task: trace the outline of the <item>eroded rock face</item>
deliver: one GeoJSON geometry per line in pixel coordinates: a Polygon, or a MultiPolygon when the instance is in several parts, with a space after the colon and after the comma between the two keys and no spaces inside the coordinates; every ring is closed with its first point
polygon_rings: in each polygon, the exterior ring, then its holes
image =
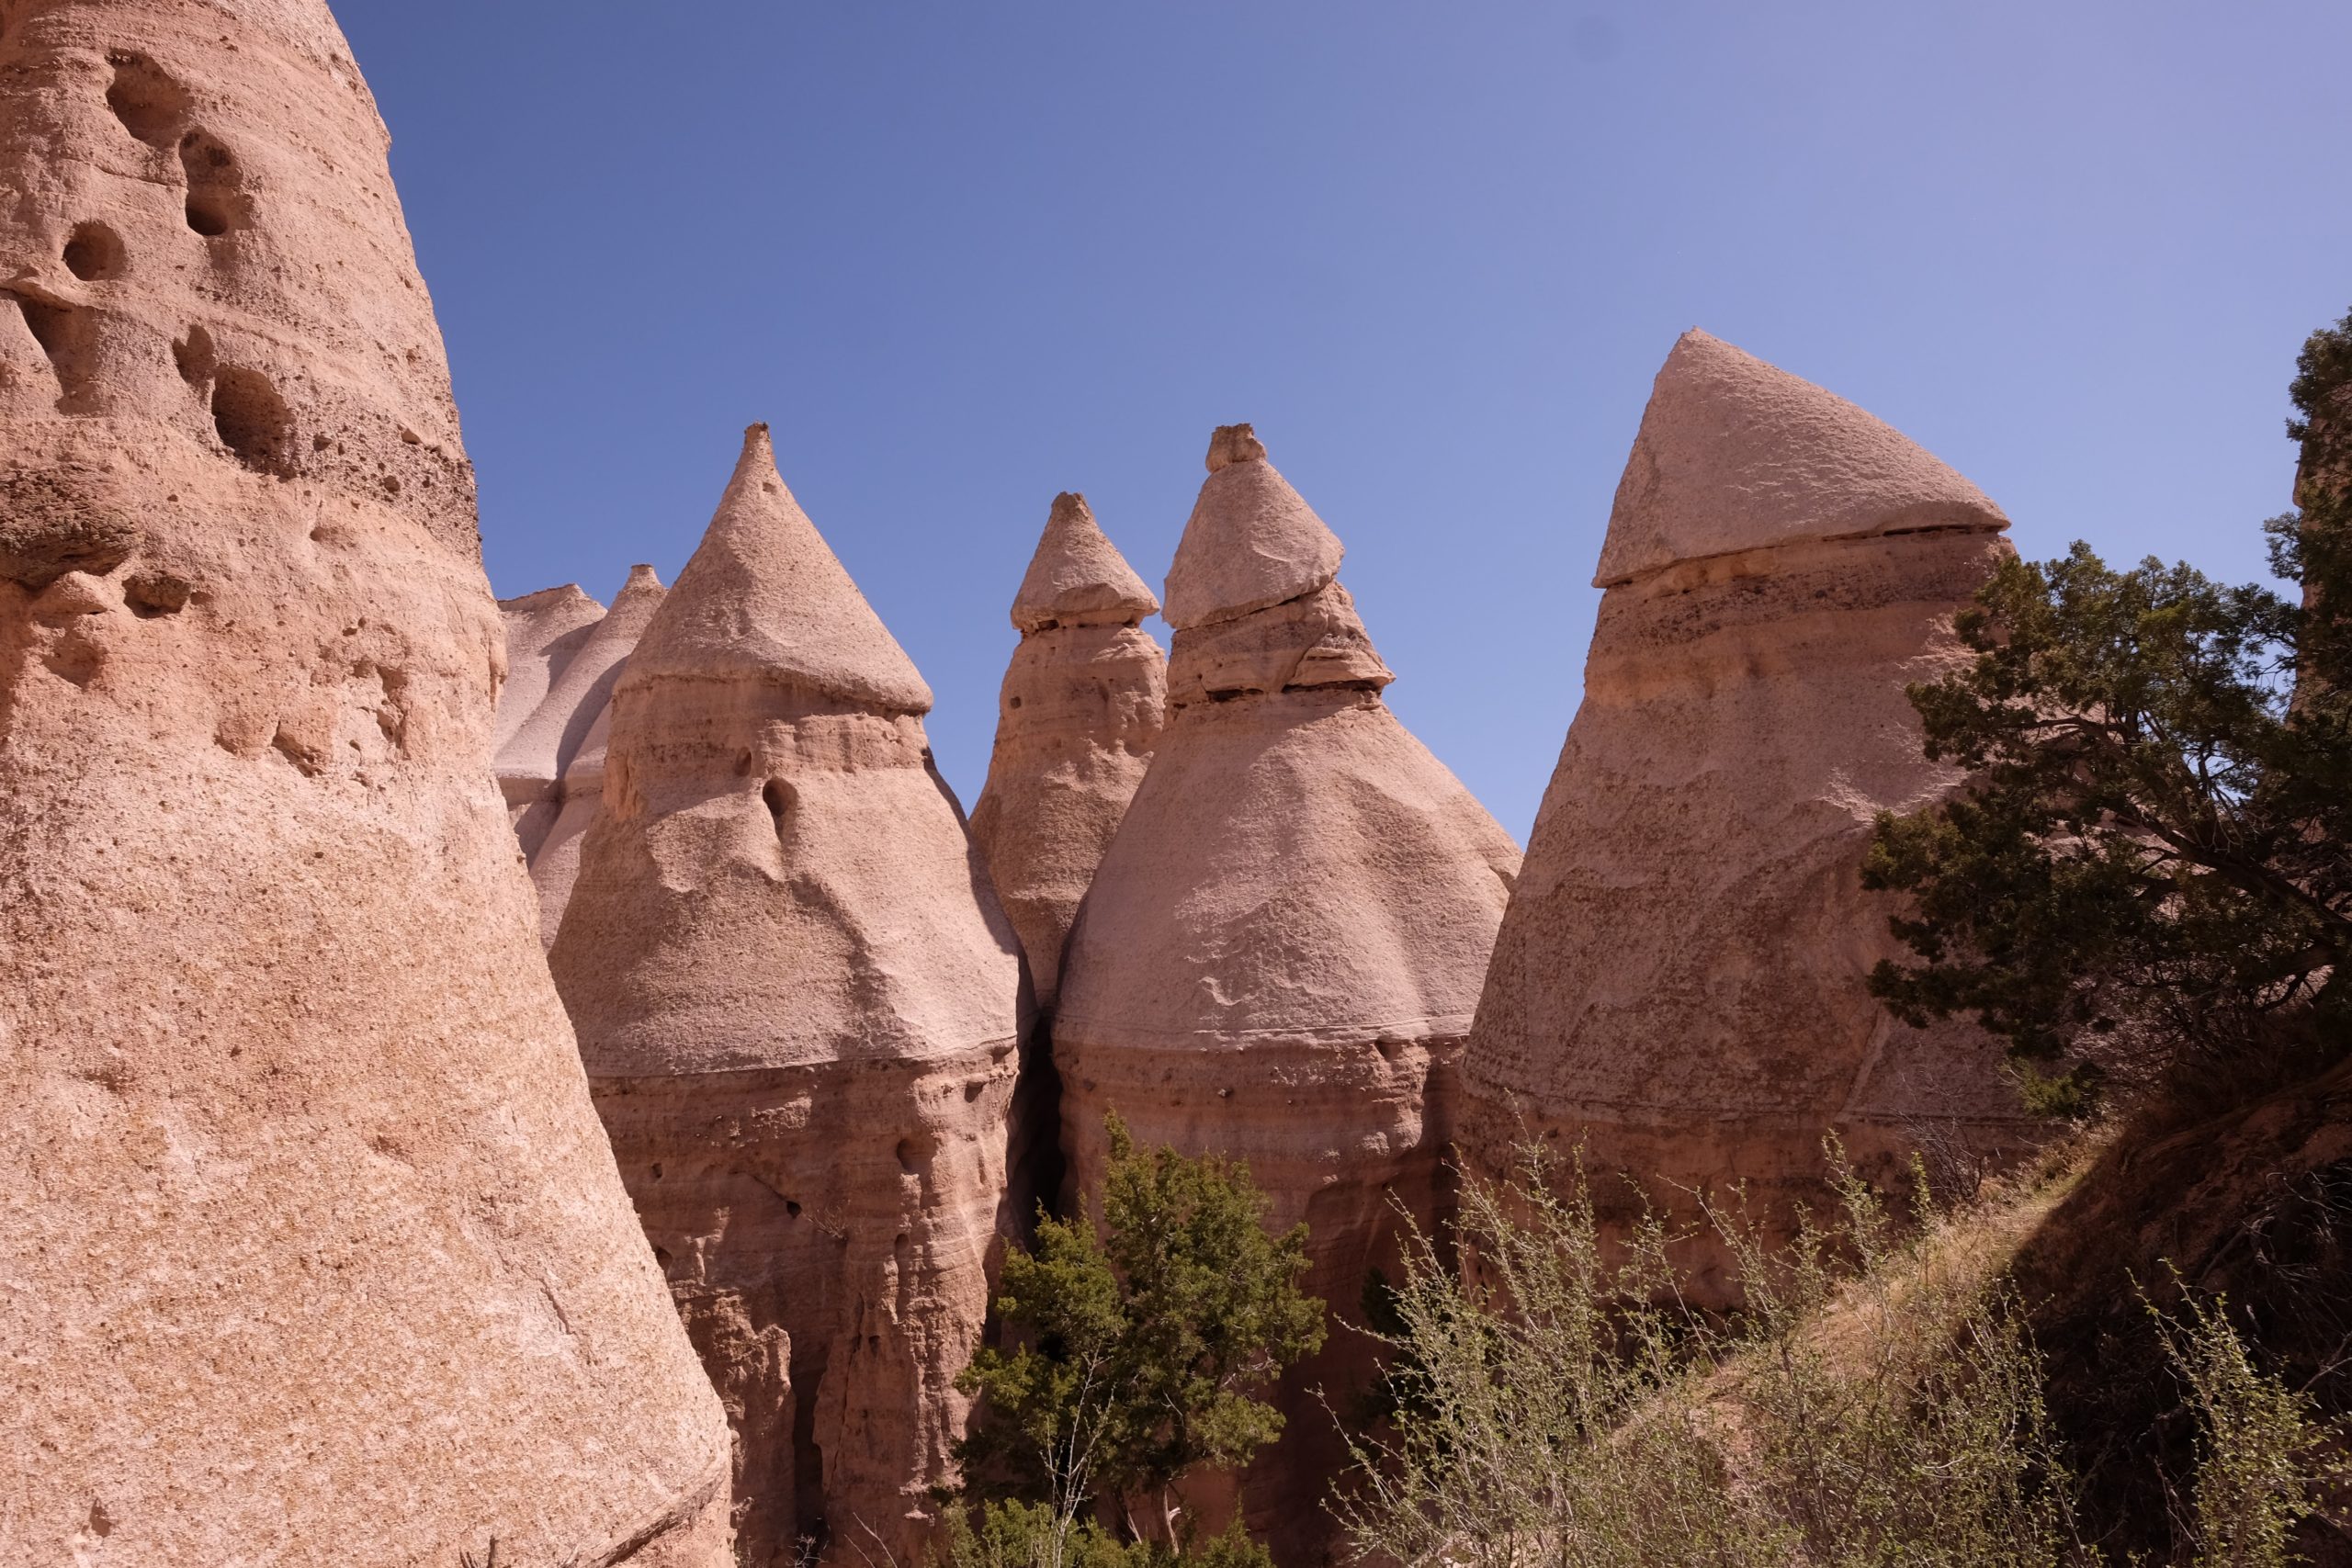
{"type": "Polygon", "coordinates": [[[646,628],[615,692],[603,813],[587,831],[571,903],[549,955],[628,1184],[708,1369],[737,1423],[736,1520],[747,1562],[791,1562],[802,1536],[824,1538],[836,1559],[884,1549],[915,1562],[929,1529],[927,1489],[948,1479],[967,1403],[952,1386],[979,1336],[1006,1179],[1008,1110],[1025,1013],[1018,949],[950,793],[931,766],[922,723],[931,694],[778,478],[765,428],[756,425],[707,535],[646,628]]]}
{"type": "Polygon", "coordinates": [[[2007,552],[2005,516],[1963,479],[1860,408],[1696,332],[1680,340],[1660,373],[1613,510],[1597,585],[1605,587],[1579,708],[1545,797],[1488,977],[1464,1068],[1464,1150],[1491,1175],[1508,1168],[1514,1142],[1532,1136],[1583,1148],[1604,1197],[1628,1198],[1620,1171],[1686,1213],[1690,1200],[1665,1183],[1722,1190],[1745,1179],[1758,1205],[1784,1218],[1789,1200],[1822,1198],[1820,1138],[1834,1130],[1868,1174],[1891,1180],[1913,1147],[1939,1161],[2002,1158],[2027,1131],[1996,1045],[1972,1027],[1915,1031],[1894,1022],[1863,989],[1873,963],[1895,953],[1885,899],[1862,893],[1859,872],[1876,810],[1914,810],[1956,785],[1956,771],[1926,761],[1905,684],[1932,679],[1965,657],[1950,621],[2007,552]]]}
{"type": "Polygon", "coordinates": [[[478,558],[473,491],[437,333],[388,174],[384,129],[330,15],[316,0],[179,6],[124,0],[0,0],[0,1562],[181,1563],[296,1561],[453,1563],[498,1538],[501,1561],[725,1564],[727,1432],[616,1179],[563,1014],[533,941],[534,909],[487,767],[504,639],[478,558]]]}
{"type": "MultiPolygon", "coordinates": [[[[560,589],[502,603],[511,670],[520,656],[528,673],[514,702],[528,695],[539,668],[548,671],[540,695],[501,744],[495,759],[497,775],[539,899],[542,942],[551,946],[567,908],[585,833],[601,808],[612,689],[665,592],[650,565],[636,565],[609,612],[560,637],[541,640],[549,627],[577,613],[560,589]]],[[[502,694],[500,714],[509,713],[509,695],[502,694]]],[[[573,587],[568,591],[588,604],[595,603],[573,587]]]]}
{"type": "Polygon", "coordinates": [[[1138,625],[1159,605],[1098,526],[1081,495],[1058,495],[1012,612],[1021,636],[1001,690],[999,726],[988,779],[972,815],[971,828],[1002,903],[1023,941],[1040,1009],[1051,1009],[1070,923],[1148,764],[1163,721],[1167,663],[1157,643],[1138,625]]]}
{"type": "MultiPolygon", "coordinates": [[[[1518,849],[1464,787],[1393,717],[1379,694],[1390,679],[1336,576],[1340,545],[1271,464],[1247,425],[1217,432],[1205,482],[1169,576],[1169,617],[1175,627],[1167,728],[1075,923],[1064,961],[1053,1041],[1063,1080],[1065,1139],[1080,1191],[1099,1190],[1106,1152],[1102,1118],[1114,1108],[1140,1142],[1247,1157],[1280,1225],[1307,1222],[1314,1264],[1307,1287],[1353,1320],[1369,1268],[1394,1260],[1396,1198],[1426,1224],[1437,1206],[1457,1059],[1519,860],[1518,849]]],[[[1331,1424],[1310,1392],[1319,1384],[1340,1401],[1363,1379],[1370,1346],[1335,1322],[1329,1348],[1286,1379],[1278,1397],[1292,1425],[1248,1485],[1249,1512],[1289,1562],[1311,1558],[1329,1537],[1318,1498],[1341,1460],[1331,1424]]]]}

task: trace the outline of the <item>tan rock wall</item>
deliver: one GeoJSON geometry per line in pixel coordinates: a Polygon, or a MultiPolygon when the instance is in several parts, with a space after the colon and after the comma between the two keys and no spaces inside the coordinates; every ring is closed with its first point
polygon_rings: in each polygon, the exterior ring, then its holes
{"type": "Polygon", "coordinates": [[[15,0],[1,6],[0,258],[0,1562],[449,1563],[499,1538],[502,1562],[726,1562],[725,1429],[616,1179],[567,1026],[530,939],[535,915],[487,764],[503,637],[476,554],[472,491],[429,303],[413,265],[373,106],[323,6],[302,0],[216,6],[15,0]]]}

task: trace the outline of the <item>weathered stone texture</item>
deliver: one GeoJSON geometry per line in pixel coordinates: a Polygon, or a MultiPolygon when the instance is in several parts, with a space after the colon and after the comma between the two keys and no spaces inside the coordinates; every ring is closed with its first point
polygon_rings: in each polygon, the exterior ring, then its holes
{"type": "Polygon", "coordinates": [[[1955,770],[1926,761],[1905,683],[1932,679],[1965,657],[1950,621],[2007,551],[2003,513],[1955,473],[1859,408],[1696,332],[1679,342],[1660,374],[1611,516],[1584,697],[1544,801],[1464,1057],[1463,1140],[1478,1167],[1499,1175],[1522,1138],[1581,1145],[1607,1196],[1631,1201],[1620,1171],[1687,1210],[1669,1182],[1720,1190],[1744,1179],[1762,1210],[1785,1217],[1791,1199],[1823,1197],[1820,1138],[1832,1130],[1873,1177],[1924,1143],[1939,1156],[1994,1158],[2020,1145],[2024,1122],[1996,1044],[1971,1027],[1911,1030],[1891,1020],[1863,987],[1874,961],[1894,953],[1886,899],[1862,892],[1859,872],[1875,811],[1916,809],[1954,786],[1955,770]]]}
{"type": "MultiPolygon", "coordinates": [[[[1064,963],[1053,1041],[1063,1080],[1065,1137],[1078,1190],[1098,1191],[1104,1162],[1103,1112],[1116,1109],[1140,1142],[1247,1157],[1280,1226],[1307,1221],[1314,1263],[1307,1287],[1352,1321],[1369,1268],[1394,1260],[1398,1201],[1426,1224],[1436,1211],[1451,1125],[1453,1075],[1520,856],[1507,834],[1390,713],[1379,694],[1389,679],[1336,576],[1340,545],[1242,426],[1220,429],[1211,446],[1210,471],[1169,576],[1173,626],[1168,726],[1076,921],[1064,963]]],[[[1285,1379],[1278,1396],[1292,1426],[1248,1483],[1251,1518],[1293,1562],[1320,1551],[1330,1532],[1318,1498],[1342,1456],[1313,1388],[1340,1396],[1367,1374],[1370,1345],[1335,1322],[1330,1348],[1285,1379]]]]}
{"type": "Polygon", "coordinates": [[[747,1562],[791,1562],[802,1536],[821,1536],[837,1560],[885,1550],[916,1562],[930,1529],[928,1489],[948,1479],[967,1403],[952,1385],[978,1339],[1006,1183],[1008,1109],[1024,1014],[1018,949],[950,793],[931,765],[921,720],[931,694],[779,479],[764,426],[755,426],[709,531],[640,637],[614,694],[603,812],[587,832],[571,906],[549,955],[630,1192],[738,1430],[736,1520],[747,1562]]]}
{"type": "Polygon", "coordinates": [[[972,838],[987,858],[994,886],[1024,945],[1038,1006],[1051,1009],[1069,926],[1149,761],[1164,716],[1167,663],[1158,645],[1137,624],[1159,604],[1098,526],[1081,495],[1058,496],[1012,611],[1022,635],[1001,685],[998,729],[988,778],[971,817],[972,838]]]}
{"type": "Polygon", "coordinates": [[[541,687],[528,712],[514,719],[496,754],[495,770],[539,900],[542,943],[552,946],[576,878],[582,842],[601,808],[612,689],[665,592],[650,565],[636,565],[610,610],[574,630],[542,643],[549,626],[565,624],[576,612],[563,593],[594,604],[577,589],[551,590],[501,604],[507,628],[510,671],[520,656],[528,673],[523,686],[502,693],[499,709],[503,726],[511,709],[541,687]],[[543,684],[535,678],[540,667],[548,672],[543,684]]]}
{"type": "Polygon", "coordinates": [[[437,333],[388,174],[384,128],[330,15],[317,0],[0,0],[0,1562],[452,1563],[499,1539],[501,1562],[726,1563],[726,1428],[630,1213],[534,934],[534,908],[488,768],[504,639],[478,558],[473,490],[437,333]]]}

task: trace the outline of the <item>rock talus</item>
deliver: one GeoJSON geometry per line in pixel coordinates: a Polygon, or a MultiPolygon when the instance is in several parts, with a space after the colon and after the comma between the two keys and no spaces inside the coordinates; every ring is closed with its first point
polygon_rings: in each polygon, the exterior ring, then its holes
{"type": "Polygon", "coordinates": [[[967,1404],[952,1387],[980,1335],[1007,1173],[1007,1121],[1024,1011],[1018,943],[924,742],[930,692],[778,477],[765,427],[755,426],[707,534],[646,627],[614,693],[603,809],[586,834],[571,903],[549,956],[630,1193],[737,1430],[736,1523],[746,1562],[791,1563],[804,1537],[851,1562],[863,1551],[915,1562],[929,1532],[927,1489],[948,1480],[967,1404]]]}
{"type": "Polygon", "coordinates": [[[533,905],[488,768],[505,639],[479,561],[473,491],[437,331],[388,174],[386,132],[333,18],[318,0],[0,0],[0,1562],[454,1563],[499,1541],[499,1561],[715,1567],[729,1562],[726,1427],[630,1211],[536,942],[533,905]]]}
{"type": "Polygon", "coordinates": [[[1623,1172],[1679,1208],[1689,1202],[1664,1183],[1717,1189],[1743,1179],[1767,1211],[1823,1195],[1821,1136],[1835,1130],[1866,1174],[1891,1180],[1909,1150],[1973,1162],[2020,1148],[2027,1129],[1995,1043],[1971,1027],[1912,1030],[1891,1020],[1863,987],[1874,961],[1898,952],[1886,926],[1890,907],[1858,880],[1875,811],[1917,809],[1954,787],[1957,772],[1926,761],[1905,684],[1932,679],[1966,656],[1950,622],[2008,551],[2004,514],[1963,479],[1867,412],[1699,332],[1682,338],[1660,372],[1615,502],[1598,578],[1605,592],[1586,670],[1585,694],[1543,804],[1487,980],[1464,1069],[1465,1152],[1490,1176],[1506,1170],[1523,1138],[1576,1145],[1612,1193],[1623,1172]]]}
{"type": "MultiPolygon", "coordinates": [[[[551,946],[568,903],[584,835],[600,809],[613,686],[665,592],[650,565],[634,567],[610,610],[573,634],[577,645],[566,649],[528,713],[514,721],[495,756],[495,770],[539,899],[542,942],[551,946]]],[[[507,627],[510,670],[520,651],[534,666],[539,662],[534,640],[556,615],[548,609],[525,618],[516,611],[565,591],[553,590],[501,604],[507,627]]],[[[499,710],[503,722],[509,711],[509,696],[503,693],[499,710]]]]}
{"type": "MultiPolygon", "coordinates": [[[[1079,1191],[1099,1190],[1105,1153],[1102,1114],[1115,1109],[1141,1143],[1246,1157],[1278,1224],[1309,1224],[1312,1291],[1352,1320],[1369,1268],[1393,1262],[1399,1201],[1426,1224],[1438,1206],[1456,1064],[1519,861],[1518,849],[1465,789],[1393,716],[1379,694],[1390,679],[1337,576],[1340,544],[1272,466],[1247,425],[1216,432],[1205,481],[1169,576],[1168,615],[1174,627],[1167,727],[1078,916],[1062,965],[1053,1044],[1062,1078],[1065,1138],[1079,1191]]],[[[1335,1322],[1329,1348],[1285,1379],[1277,1398],[1291,1420],[1283,1443],[1248,1481],[1245,1506],[1286,1561],[1306,1561],[1329,1543],[1318,1498],[1343,1457],[1312,1391],[1319,1384],[1340,1401],[1367,1375],[1370,1345],[1335,1322]]]]}
{"type": "Polygon", "coordinates": [[[988,779],[971,816],[972,837],[986,857],[999,897],[1021,936],[1041,1010],[1055,999],[1064,944],[1077,909],[1145,772],[1163,721],[1167,666],[1159,647],[1138,625],[1159,605],[1096,524],[1082,496],[1068,493],[1058,496],[1012,611],[1021,637],[1001,685],[998,728],[988,779]]]}

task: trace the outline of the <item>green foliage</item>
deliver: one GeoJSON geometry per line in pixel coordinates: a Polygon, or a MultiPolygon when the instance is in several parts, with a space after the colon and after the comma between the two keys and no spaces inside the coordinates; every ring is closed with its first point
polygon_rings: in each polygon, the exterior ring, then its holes
{"type": "Polygon", "coordinates": [[[2301,1521],[2321,1511],[2329,1488],[2342,1486],[2347,1476],[2338,1450],[2343,1425],[2320,1420],[2314,1401],[2256,1369],[2247,1347],[2228,1322],[2226,1301],[2205,1303],[2189,1295],[2180,1315],[2167,1315],[2150,1303],[2173,1372],[2183,1385],[2199,1424],[2199,1464],[2193,1492],[2194,1541],[2199,1568],[2280,1568],[2302,1559],[2291,1550],[2293,1530],[2301,1521]]]}
{"type": "Polygon", "coordinates": [[[967,1550],[998,1554],[1037,1542],[1041,1518],[1058,1531],[1041,1562],[1057,1568],[1074,1552],[1157,1551],[1234,1560],[1258,1550],[1238,1538],[1195,1542],[1171,1494],[1178,1481],[1200,1467],[1238,1470],[1282,1432],[1282,1416],[1258,1397],[1283,1369],[1321,1347],[1324,1304],[1297,1288],[1306,1264],[1305,1226],[1274,1238],[1264,1228],[1266,1203],[1240,1163],[1136,1149],[1125,1126],[1113,1115],[1100,1235],[1090,1220],[1041,1219],[1035,1249],[1008,1256],[998,1312],[1015,1346],[981,1350],[957,1383],[981,1399],[978,1421],[960,1452],[974,1499],[987,1504],[967,1550]],[[1121,1533],[1111,1537],[1085,1516],[1105,1514],[1121,1533]]]}
{"type": "MultiPolygon", "coordinates": [[[[2352,550],[2341,522],[2343,487],[2305,483],[2305,514],[2271,524],[2274,562],[2306,586],[2306,604],[2254,585],[2224,587],[2183,564],[2112,570],[2082,543],[2060,560],[2005,563],[1954,624],[1973,661],[1909,693],[1925,728],[1927,754],[1974,775],[1961,798],[1906,817],[1881,816],[1864,874],[1866,886],[1910,894],[1914,909],[1893,927],[1918,962],[1879,965],[1871,989],[1907,1022],[1971,1012],[2028,1061],[2073,1060],[2031,1082],[2031,1098],[2055,1111],[2082,1110],[2103,1064],[2147,1071],[2188,1053],[2232,1060],[2252,1050],[2352,1039],[2352,987],[2344,983],[2352,941],[2352,637],[2321,607],[2352,604],[2352,550]]],[[[2352,317],[2344,330],[2314,335],[2297,396],[2336,399],[2352,371],[2352,317]]],[[[2332,440],[2333,416],[2314,403],[2306,454],[2332,440]]]]}
{"type": "Polygon", "coordinates": [[[1619,1253],[1604,1246],[1586,1179],[1532,1156],[1514,1183],[1465,1182],[1458,1238],[1473,1267],[1453,1270],[1425,1240],[1411,1250],[1396,1297],[1395,1349],[1419,1369],[1419,1398],[1398,1407],[1385,1434],[1355,1438],[1358,1476],[1337,1506],[1358,1551],[1405,1563],[1486,1568],[1661,1568],[1669,1565],[2059,1564],[2075,1553],[2064,1482],[2047,1435],[2036,1355],[2011,1294],[1942,1255],[1943,1226],[1923,1206],[1914,1239],[1902,1245],[1872,1192],[1850,1176],[1840,1180],[1843,1218],[1826,1230],[1806,1223],[1792,1249],[1771,1254],[1737,1213],[1708,1216],[1738,1265],[1749,1309],[1729,1323],[1684,1305],[1662,1224],[1647,1222],[1619,1253]]]}
{"type": "Polygon", "coordinates": [[[1050,1506],[1001,1498],[979,1506],[971,1516],[953,1512],[948,1522],[946,1559],[950,1568],[1272,1568],[1271,1555],[1241,1531],[1238,1521],[1219,1536],[1194,1542],[1182,1551],[1159,1540],[1124,1540],[1093,1519],[1065,1520],[1050,1506]]]}

